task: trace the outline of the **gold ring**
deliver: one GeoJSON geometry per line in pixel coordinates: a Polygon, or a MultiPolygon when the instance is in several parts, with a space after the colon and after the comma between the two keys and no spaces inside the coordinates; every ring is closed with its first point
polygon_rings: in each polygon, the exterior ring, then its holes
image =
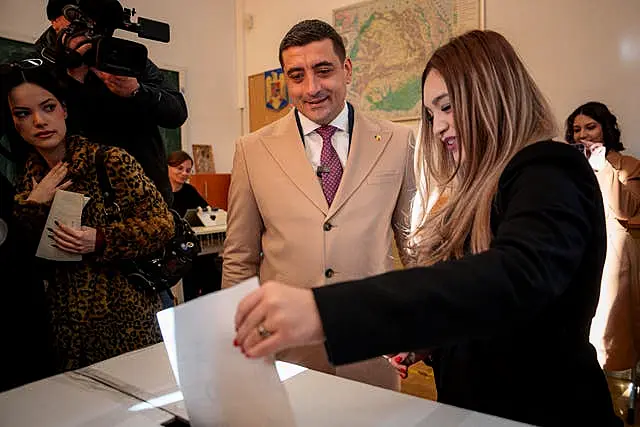
{"type": "Polygon", "coordinates": [[[272,332],[268,331],[264,326],[263,324],[259,324],[257,328],[258,333],[261,338],[267,338],[272,335],[272,332]]]}

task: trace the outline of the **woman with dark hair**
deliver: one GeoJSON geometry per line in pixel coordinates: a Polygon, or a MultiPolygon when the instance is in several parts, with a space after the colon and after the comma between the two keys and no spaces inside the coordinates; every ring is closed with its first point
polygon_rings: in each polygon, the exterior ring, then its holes
{"type": "MultiPolygon", "coordinates": [[[[208,206],[208,202],[200,195],[196,189],[187,182],[193,171],[193,159],[189,154],[183,151],[174,151],[168,157],[168,167],[169,179],[173,193],[173,203],[172,208],[183,217],[187,210],[200,207],[204,209],[208,206]]],[[[216,254],[198,255],[193,263],[192,270],[182,279],[184,300],[188,301],[197,297],[221,289],[221,258],[216,254]]]]}
{"type": "Polygon", "coordinates": [[[590,332],[590,340],[597,350],[599,362],[605,370],[616,371],[632,368],[638,362],[640,354],[640,249],[637,243],[625,228],[626,221],[640,213],[640,161],[634,157],[621,154],[624,149],[616,117],[603,103],[589,102],[577,108],[568,118],[566,124],[566,140],[570,143],[584,145],[584,151],[597,177],[601,190],[605,208],[607,232],[607,254],[603,273],[599,303],[590,332]]]}
{"type": "Polygon", "coordinates": [[[566,141],[570,143],[582,143],[590,145],[597,143],[603,143],[608,153],[610,151],[619,152],[626,149],[621,142],[621,134],[618,125],[616,116],[612,114],[606,105],[602,103],[591,101],[579,107],[567,118],[566,125],[566,141]]]}
{"type": "Polygon", "coordinates": [[[194,209],[200,207],[204,209],[208,206],[208,202],[200,195],[196,189],[187,182],[193,171],[193,160],[191,156],[184,151],[174,151],[168,157],[168,167],[169,179],[173,193],[173,201],[172,208],[183,217],[188,209],[194,209]]]}
{"type": "Polygon", "coordinates": [[[99,146],[82,137],[68,135],[65,121],[67,114],[63,94],[56,79],[43,67],[29,68],[23,63],[15,63],[10,73],[2,76],[4,105],[8,109],[13,128],[30,151],[14,200],[14,215],[26,231],[24,238],[37,242],[42,234],[62,252],[82,256],[80,261],[52,261],[52,273],[46,290],[51,319],[52,336],[58,372],[80,368],[160,341],[161,336],[155,315],[160,308],[160,300],[157,294],[138,290],[128,280],[120,262],[152,253],[162,248],[171,237],[174,230],[173,218],[159,192],[133,157],[120,148],[99,146]],[[81,194],[90,199],[82,210],[81,225],[75,226],[56,221],[53,227],[44,229],[56,190],[65,190],[81,194]],[[118,209],[111,209],[113,205],[105,200],[98,181],[96,159],[99,152],[103,154],[103,167],[114,191],[118,209]]]}

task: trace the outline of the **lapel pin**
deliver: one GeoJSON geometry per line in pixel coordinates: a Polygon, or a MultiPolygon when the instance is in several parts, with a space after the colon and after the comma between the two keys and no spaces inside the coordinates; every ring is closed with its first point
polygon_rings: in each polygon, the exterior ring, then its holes
{"type": "Polygon", "coordinates": [[[376,141],[381,141],[381,136],[379,135],[375,135],[374,138],[376,141]]]}

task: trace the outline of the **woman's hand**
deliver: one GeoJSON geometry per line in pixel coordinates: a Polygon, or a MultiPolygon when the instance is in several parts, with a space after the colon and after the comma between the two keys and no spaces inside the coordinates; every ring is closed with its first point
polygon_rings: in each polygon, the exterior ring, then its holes
{"type": "Polygon", "coordinates": [[[311,290],[292,287],[273,281],[269,281],[245,297],[238,306],[235,318],[235,322],[237,334],[233,344],[239,346],[246,356],[252,358],[258,358],[274,354],[283,349],[305,345],[320,343],[324,340],[324,332],[313,294],[311,290]]]}
{"type": "Polygon", "coordinates": [[[65,177],[68,171],[67,164],[61,162],[54,166],[39,183],[33,177],[32,180],[33,188],[27,199],[29,201],[42,204],[50,201],[58,189],[63,190],[67,188],[71,185],[72,181],[68,179],[65,183],[60,184],[65,177]]]}
{"type": "Polygon", "coordinates": [[[604,168],[606,160],[606,147],[601,143],[593,143],[586,141],[580,141],[585,145],[585,149],[589,163],[596,172],[604,168]]]}
{"type": "Polygon", "coordinates": [[[91,70],[100,79],[111,92],[121,97],[127,98],[133,96],[134,94],[140,87],[138,80],[134,77],[119,76],[104,72],[92,67],[91,70]]]}
{"type": "Polygon", "coordinates": [[[76,254],[87,254],[95,251],[96,237],[96,229],[94,228],[83,226],[79,229],[70,227],[55,221],[56,229],[49,228],[48,231],[50,232],[49,237],[54,240],[55,246],[64,251],[76,254]]]}
{"type": "Polygon", "coordinates": [[[386,355],[385,357],[390,364],[395,368],[402,379],[406,379],[408,375],[408,368],[412,365],[422,360],[426,357],[427,353],[402,352],[396,354],[386,355]]]}

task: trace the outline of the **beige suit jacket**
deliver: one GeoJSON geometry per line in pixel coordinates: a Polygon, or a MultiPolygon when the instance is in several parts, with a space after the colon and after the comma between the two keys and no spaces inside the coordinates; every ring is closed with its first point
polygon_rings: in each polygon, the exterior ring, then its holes
{"type": "Polygon", "coordinates": [[[599,360],[604,369],[615,371],[630,369],[640,360],[640,244],[620,223],[640,214],[640,161],[630,156],[626,156],[611,150],[607,155],[604,168],[596,173],[602,193],[605,210],[607,230],[607,252],[603,272],[599,302],[591,325],[590,340],[596,349],[599,360]]]}
{"type": "MultiPolygon", "coordinates": [[[[237,141],[229,193],[227,237],[225,241],[222,286],[228,287],[257,274],[261,281],[277,280],[290,285],[308,288],[361,278],[393,269],[393,234],[402,258],[406,262],[406,240],[409,227],[411,204],[415,191],[413,168],[414,135],[409,128],[386,121],[375,120],[355,112],[351,146],[339,188],[330,208],[327,203],[319,180],[306,156],[293,111],[282,119],[237,141]]],[[[329,365],[323,345],[285,351],[280,358],[318,370],[384,387],[398,389],[398,375],[382,357],[347,366],[333,367],[329,365]]]]}

